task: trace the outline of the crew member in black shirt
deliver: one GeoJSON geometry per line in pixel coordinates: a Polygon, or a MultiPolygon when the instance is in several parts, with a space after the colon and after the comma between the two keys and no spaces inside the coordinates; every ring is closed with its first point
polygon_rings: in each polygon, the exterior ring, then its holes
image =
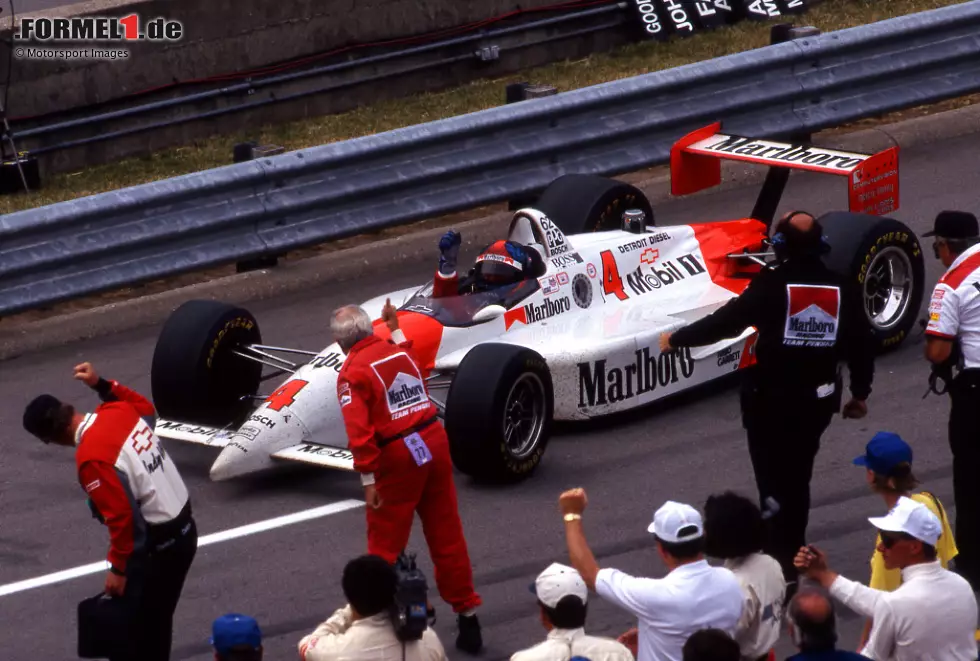
{"type": "Polygon", "coordinates": [[[741,398],[742,417],[761,503],[771,497],[778,503],[778,511],[770,518],[765,551],[780,562],[788,584],[787,599],[794,593],[797,574],[793,562],[796,552],[804,545],[810,504],[809,485],[820,439],[835,413],[841,410],[843,384],[839,368],[840,361],[847,359],[852,399],[842,408],[844,418],[861,418],[868,412],[865,401],[870,394],[874,371],[874,348],[872,330],[864,319],[861,292],[825,266],[821,257],[829,248],[822,235],[821,225],[808,213],[793,212],[784,216],[772,229],[771,239],[777,260],[757,274],[743,293],[710,315],[660,338],[661,351],[706,345],[737,336],[750,326],[757,330],[756,364],[744,370],[741,398]]]}

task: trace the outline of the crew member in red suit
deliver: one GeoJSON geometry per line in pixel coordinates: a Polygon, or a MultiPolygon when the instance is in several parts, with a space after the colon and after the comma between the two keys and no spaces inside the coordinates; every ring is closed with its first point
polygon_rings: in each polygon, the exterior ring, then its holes
{"type": "Polygon", "coordinates": [[[481,292],[531,279],[544,272],[542,249],[533,245],[523,245],[513,241],[499,240],[485,247],[475,259],[475,266],[461,288],[456,269],[462,234],[449,230],[439,241],[440,254],[439,267],[435,276],[432,296],[436,298],[468,293],[481,292]]]}
{"type": "Polygon", "coordinates": [[[429,396],[411,344],[400,329],[395,309],[388,300],[381,315],[391,332],[391,341],[375,335],[371,317],[358,306],[346,306],[332,313],[331,332],[347,357],[339,373],[337,393],[356,469],[361,475],[367,506],[368,553],[381,556],[393,564],[408,544],[415,511],[420,515],[426,540],[435,568],[435,581],[442,598],[454,608],[459,629],[456,647],[473,655],[482,648],[482,634],[474,609],[483,603],[473,587],[472,570],[457,504],[448,439],[429,396]]]}
{"type": "Polygon", "coordinates": [[[109,658],[113,661],[166,661],[170,658],[173,616],[197,548],[197,531],[187,490],[179,472],[153,431],[155,409],[149,400],[114,381],[108,381],[98,375],[89,362],[75,366],[74,377],[94,389],[103,402],[91,413],[83,414],[49,394],[37,396],[25,409],[22,423],[27,431],[44,442],[76,448],[78,480],[87,494],[93,515],[109,527],[110,541],[104,593],[127,601],[127,610],[134,618],[133,624],[114,641],[122,650],[109,658]]]}

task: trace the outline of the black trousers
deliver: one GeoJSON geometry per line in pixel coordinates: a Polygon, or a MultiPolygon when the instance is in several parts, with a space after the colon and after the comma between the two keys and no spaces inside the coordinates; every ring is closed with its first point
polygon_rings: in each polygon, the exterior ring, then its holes
{"type": "Polygon", "coordinates": [[[949,388],[951,407],[948,428],[950,446],[953,457],[953,482],[956,513],[955,522],[955,536],[959,553],[954,560],[957,571],[970,582],[975,592],[980,590],[980,480],[977,475],[977,469],[980,465],[980,375],[970,370],[959,374],[949,388]]]}
{"type": "Polygon", "coordinates": [[[180,598],[186,577],[196,553],[198,536],[195,521],[189,517],[176,535],[168,539],[151,539],[150,549],[145,558],[138,560],[129,572],[124,598],[131,603],[132,628],[128,653],[113,657],[110,661],[169,661],[172,642],[173,616],[180,598]]]}
{"type": "Polygon", "coordinates": [[[810,505],[810,484],[814,461],[819,449],[821,436],[829,425],[836,408],[835,402],[787,396],[775,387],[767,393],[749,386],[742,390],[743,425],[747,432],[749,452],[755,476],[761,507],[766,510],[765,500],[771,497],[779,504],[778,512],[768,520],[764,551],[779,561],[787,582],[796,582],[799,576],[792,562],[800,547],[805,545],[810,505]]]}

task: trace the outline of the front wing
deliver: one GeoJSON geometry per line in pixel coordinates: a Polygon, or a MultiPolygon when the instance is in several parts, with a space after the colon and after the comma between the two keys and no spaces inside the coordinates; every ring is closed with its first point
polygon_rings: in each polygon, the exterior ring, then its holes
{"type": "MultiPolygon", "coordinates": [[[[317,465],[340,470],[354,471],[353,456],[349,449],[310,442],[302,442],[271,454],[272,459],[317,465]]],[[[170,420],[158,419],[154,433],[160,438],[218,448],[225,447],[236,430],[194,424],[182,423],[170,420]]]]}

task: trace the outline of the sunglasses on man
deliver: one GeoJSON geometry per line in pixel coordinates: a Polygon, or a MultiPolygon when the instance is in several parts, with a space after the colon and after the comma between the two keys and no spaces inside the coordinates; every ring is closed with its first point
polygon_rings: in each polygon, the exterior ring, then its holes
{"type": "Polygon", "coordinates": [[[881,532],[880,535],[882,545],[887,549],[892,548],[897,543],[901,541],[918,541],[910,535],[903,533],[889,533],[881,532]]]}

